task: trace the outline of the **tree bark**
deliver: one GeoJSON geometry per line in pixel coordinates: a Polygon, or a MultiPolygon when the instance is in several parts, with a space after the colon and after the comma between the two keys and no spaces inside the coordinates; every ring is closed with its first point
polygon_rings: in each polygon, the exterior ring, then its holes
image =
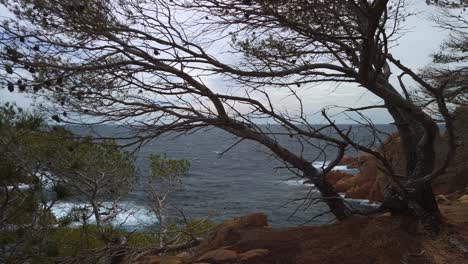
{"type": "Polygon", "coordinates": [[[342,221],[352,215],[351,211],[345,204],[343,199],[331,184],[326,181],[322,172],[313,167],[310,162],[302,157],[296,155],[280,145],[274,140],[267,136],[261,133],[253,131],[245,127],[243,124],[237,123],[228,126],[218,126],[221,128],[239,137],[255,141],[267,147],[283,161],[290,164],[301,171],[302,171],[305,178],[312,180],[315,186],[332,212],[339,221],[342,221]],[[236,126],[235,130],[232,126],[236,126]]]}
{"type": "Polygon", "coordinates": [[[96,226],[98,230],[101,230],[101,220],[99,212],[99,209],[97,205],[92,201],[91,203],[93,211],[94,217],[95,215],[96,226]]]}
{"type": "MultiPolygon", "coordinates": [[[[410,180],[421,178],[430,173],[434,170],[435,157],[434,144],[438,131],[436,124],[431,125],[422,125],[416,120],[403,110],[392,106],[388,106],[389,112],[395,120],[398,131],[401,139],[400,143],[406,160],[406,171],[407,179],[410,180]]],[[[417,185],[413,190],[409,190],[407,200],[410,213],[423,222],[432,226],[432,228],[437,229],[441,221],[441,215],[430,182],[417,185]]]]}
{"type": "Polygon", "coordinates": [[[314,182],[315,187],[319,190],[323,198],[325,203],[327,204],[331,211],[340,222],[352,215],[351,210],[344,204],[343,199],[339,195],[334,186],[325,180],[318,180],[314,182]]]}

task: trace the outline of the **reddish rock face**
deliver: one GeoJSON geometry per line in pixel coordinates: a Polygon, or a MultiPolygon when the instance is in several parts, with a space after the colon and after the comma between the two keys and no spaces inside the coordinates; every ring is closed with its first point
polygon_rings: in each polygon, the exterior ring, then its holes
{"type": "MultiPolygon", "coordinates": [[[[330,183],[334,184],[338,192],[346,193],[346,197],[353,198],[368,199],[372,201],[383,201],[382,191],[388,180],[386,175],[379,169],[382,165],[381,162],[371,155],[367,154],[363,154],[358,157],[345,156],[340,163],[341,165],[357,164],[360,173],[354,177],[341,177],[332,174],[326,178],[330,183]]],[[[455,157],[446,172],[434,180],[433,185],[435,195],[451,193],[464,188],[468,186],[468,161],[468,121],[468,107],[461,107],[455,111],[454,118],[455,135],[458,145],[455,157]]],[[[401,175],[405,175],[406,162],[404,153],[401,149],[399,134],[395,133],[391,135],[377,151],[381,153],[386,157],[396,174],[401,175]]],[[[447,137],[443,135],[436,138],[435,149],[436,157],[435,166],[441,166],[445,158],[447,151],[447,137]]]]}
{"type": "Polygon", "coordinates": [[[239,254],[239,260],[243,263],[249,263],[253,261],[259,260],[263,258],[271,253],[270,250],[266,249],[253,249],[255,250],[250,250],[246,252],[239,254]]]}
{"type": "Polygon", "coordinates": [[[238,256],[236,252],[231,250],[223,249],[217,249],[208,252],[202,255],[197,261],[201,262],[218,263],[232,262],[236,260],[237,260],[238,256]]]}
{"type": "Polygon", "coordinates": [[[326,180],[331,184],[335,185],[338,181],[346,179],[350,179],[354,177],[353,175],[337,170],[336,170],[329,172],[326,176],[326,180]]]}
{"type": "Polygon", "coordinates": [[[209,251],[214,249],[223,247],[227,245],[231,242],[239,239],[240,235],[240,230],[243,230],[253,228],[264,228],[268,226],[268,221],[266,215],[262,213],[254,213],[252,214],[236,218],[232,220],[224,222],[218,227],[198,246],[197,251],[203,254],[209,251]]]}
{"type": "Polygon", "coordinates": [[[346,198],[359,199],[368,199],[370,190],[373,184],[373,182],[369,181],[355,186],[347,190],[345,196],[346,198]]]}
{"type": "Polygon", "coordinates": [[[342,179],[337,182],[336,181],[335,188],[339,193],[345,193],[351,188],[355,185],[355,180],[351,178],[345,178],[347,179],[342,179]]]}

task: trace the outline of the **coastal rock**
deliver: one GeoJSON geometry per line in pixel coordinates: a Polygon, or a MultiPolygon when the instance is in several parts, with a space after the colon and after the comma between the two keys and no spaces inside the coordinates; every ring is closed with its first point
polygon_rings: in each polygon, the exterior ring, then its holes
{"type": "MultiPolygon", "coordinates": [[[[327,182],[328,182],[336,187],[337,185],[339,186],[338,182],[342,182],[340,183],[343,184],[354,178],[354,175],[338,170],[331,170],[326,176],[326,178],[327,182]]],[[[337,191],[345,193],[348,188],[350,187],[344,187],[340,189],[337,191]]],[[[302,183],[305,184],[313,184],[313,180],[306,180],[302,183]]]]}
{"type": "MultiPolygon", "coordinates": [[[[466,206],[462,205],[457,201],[457,205],[444,205],[442,209],[447,221],[457,232],[457,241],[447,241],[447,234],[453,234],[452,228],[448,229],[437,238],[431,235],[417,234],[419,235],[410,234],[401,228],[401,217],[388,214],[372,217],[355,217],[339,223],[317,226],[305,226],[282,228],[249,227],[239,230],[238,238],[222,244],[227,244],[201,253],[195,248],[193,257],[185,262],[196,264],[268,264],[276,263],[287,264],[334,263],[338,264],[345,263],[370,263],[389,264],[402,263],[402,258],[406,256],[406,263],[411,264],[434,263],[432,264],[466,263],[466,258],[459,249],[453,250],[463,242],[465,249],[468,236],[468,228],[466,224],[466,206]]],[[[163,257],[155,256],[154,259],[145,258],[148,262],[137,261],[138,264],[160,264],[161,262],[151,262],[163,257]]],[[[239,222],[240,217],[235,221],[227,221],[227,223],[239,222]]]]}
{"type": "Polygon", "coordinates": [[[237,260],[238,256],[236,252],[231,250],[223,249],[218,249],[210,251],[209,251],[202,255],[197,261],[201,262],[218,263],[231,263],[237,260]]]}
{"type": "Polygon", "coordinates": [[[369,197],[369,193],[372,185],[374,183],[370,182],[365,182],[365,183],[355,186],[346,191],[345,196],[346,198],[359,199],[366,199],[369,197]]]}
{"type": "Polygon", "coordinates": [[[349,156],[344,156],[340,161],[338,164],[339,165],[345,165],[349,167],[347,168],[358,168],[359,166],[359,157],[349,156]]]}
{"type": "MultiPolygon", "coordinates": [[[[330,180],[330,181],[335,187],[338,192],[345,193],[345,198],[362,199],[366,199],[377,202],[381,202],[383,199],[382,191],[385,185],[386,179],[379,167],[381,166],[380,162],[373,156],[368,154],[363,154],[355,159],[359,160],[359,172],[356,176],[348,175],[340,178],[333,175],[330,180]],[[338,179],[334,184],[333,182],[337,177],[338,179]]],[[[386,141],[386,144],[395,144],[395,140],[398,137],[392,136],[386,141]]],[[[395,150],[385,146],[386,151],[395,150]]]]}
{"type": "Polygon", "coordinates": [[[198,246],[196,251],[202,254],[209,251],[226,246],[240,238],[240,231],[242,230],[254,228],[265,228],[268,226],[267,217],[264,213],[256,213],[236,218],[225,222],[220,225],[208,235],[206,239],[198,246]]]}
{"type": "Polygon", "coordinates": [[[334,185],[339,181],[345,179],[350,179],[354,177],[352,174],[347,173],[337,170],[332,170],[334,171],[330,171],[326,176],[326,179],[329,183],[334,185]]]}
{"type": "MultiPolygon", "coordinates": [[[[434,192],[437,194],[442,194],[451,193],[462,189],[468,187],[468,163],[468,121],[468,106],[464,106],[456,109],[453,115],[454,117],[453,123],[455,134],[455,139],[457,146],[455,156],[446,172],[434,180],[433,184],[434,192]]],[[[437,158],[436,162],[436,166],[440,166],[444,161],[447,150],[446,136],[445,135],[441,137],[442,144],[437,144],[435,149],[437,158]]]]}
{"type": "Polygon", "coordinates": [[[188,252],[182,252],[176,255],[176,256],[180,258],[190,258],[191,256],[192,255],[188,252]]]}
{"type": "Polygon", "coordinates": [[[450,200],[444,195],[437,195],[436,198],[437,203],[440,204],[446,204],[450,203],[450,200]]]}
{"type": "Polygon", "coordinates": [[[468,204],[468,195],[464,195],[462,196],[458,199],[461,203],[466,204],[468,204]]]}
{"type": "Polygon", "coordinates": [[[351,179],[341,179],[343,180],[339,180],[335,185],[335,189],[340,193],[345,193],[355,185],[353,180],[351,179]]]}
{"type": "MultiPolygon", "coordinates": [[[[355,177],[344,177],[333,183],[336,179],[334,174],[328,180],[334,184],[337,191],[341,193],[345,193],[345,197],[349,198],[364,199],[380,202],[383,200],[383,196],[382,191],[388,182],[388,178],[381,169],[382,165],[380,161],[372,155],[367,154],[363,154],[355,158],[349,156],[345,156],[340,163],[341,165],[358,164],[359,172],[355,177]]],[[[455,156],[445,173],[436,178],[432,184],[434,192],[436,195],[453,193],[464,188],[468,187],[468,161],[468,121],[468,107],[460,107],[454,113],[455,138],[458,145],[455,156]]],[[[405,175],[406,162],[405,155],[401,148],[401,141],[398,133],[394,133],[387,138],[383,144],[377,151],[387,158],[389,163],[397,175],[405,175]]],[[[441,135],[436,138],[434,151],[436,155],[435,166],[438,167],[442,165],[448,150],[447,135],[441,135]]]]}
{"type": "Polygon", "coordinates": [[[386,181],[387,180],[382,178],[386,177],[381,173],[382,174],[377,175],[376,180],[375,180],[370,188],[369,195],[367,198],[368,200],[378,202],[383,202],[384,198],[383,193],[384,185],[386,181]]]}
{"type": "Polygon", "coordinates": [[[269,254],[270,254],[270,251],[267,249],[253,249],[255,250],[250,250],[246,252],[239,254],[239,258],[241,262],[245,262],[249,263],[249,262],[257,260],[263,258],[269,254]]]}
{"type": "Polygon", "coordinates": [[[315,183],[311,180],[309,179],[307,180],[306,180],[302,183],[305,184],[313,184],[315,183]]]}

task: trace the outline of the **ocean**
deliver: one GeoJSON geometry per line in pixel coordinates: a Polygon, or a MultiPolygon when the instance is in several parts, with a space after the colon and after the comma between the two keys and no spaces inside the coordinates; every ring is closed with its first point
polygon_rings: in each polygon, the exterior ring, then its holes
{"type": "MultiPolygon", "coordinates": [[[[143,209],[132,215],[126,226],[140,229],[145,225],[155,224],[155,219],[147,209],[148,203],[142,190],[147,183],[143,180],[150,172],[148,156],[152,154],[164,154],[170,159],[186,159],[192,163],[188,175],[182,177],[182,183],[172,195],[164,217],[171,218],[176,217],[178,210],[182,210],[187,217],[193,219],[202,219],[209,216],[210,220],[218,222],[254,212],[262,212],[266,214],[271,225],[278,227],[296,226],[301,224],[318,225],[333,222],[334,218],[328,211],[327,206],[320,202],[300,207],[304,197],[317,197],[314,186],[305,183],[291,172],[281,168],[284,164],[278,160],[264,147],[254,142],[245,140],[224,152],[238,141],[237,137],[217,128],[210,128],[187,134],[166,134],[150,141],[140,147],[136,154],[136,165],[140,179],[134,190],[125,198],[126,207],[143,209]]],[[[279,135],[276,140],[295,153],[300,153],[311,160],[315,160],[314,165],[319,167],[336,155],[336,150],[316,140],[311,141],[303,147],[297,140],[286,135],[279,135]]],[[[380,131],[377,135],[378,140],[365,127],[353,125],[353,137],[362,144],[375,147],[391,133],[395,131],[395,127],[391,125],[377,125],[376,128],[380,131]]],[[[115,136],[119,137],[128,135],[129,130],[113,126],[99,126],[91,129],[77,126],[69,128],[76,133],[84,135],[115,136]]],[[[355,174],[356,170],[350,170],[340,165],[337,169],[355,174]]],[[[346,155],[357,155],[357,151],[350,148],[346,150],[346,155]]],[[[70,206],[71,202],[62,203],[62,207],[70,206]]],[[[278,128],[269,127],[273,131],[282,131],[278,128]]],[[[345,125],[339,125],[343,128],[350,127],[345,125]]]]}

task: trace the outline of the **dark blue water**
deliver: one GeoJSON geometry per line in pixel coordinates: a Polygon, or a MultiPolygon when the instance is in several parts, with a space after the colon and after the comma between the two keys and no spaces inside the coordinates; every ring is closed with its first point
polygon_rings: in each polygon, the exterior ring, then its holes
{"type": "MultiPolygon", "coordinates": [[[[300,180],[289,170],[278,168],[285,165],[276,159],[267,149],[252,141],[243,141],[221,156],[221,154],[239,139],[234,136],[218,129],[208,129],[185,135],[165,135],[153,140],[142,146],[136,154],[137,158],[136,163],[142,180],[149,173],[148,154],[166,154],[168,158],[190,160],[191,166],[189,174],[183,177],[181,187],[172,195],[171,204],[184,211],[187,216],[193,218],[203,218],[210,215],[215,222],[254,212],[263,212],[267,214],[271,225],[278,226],[290,226],[305,223],[318,214],[324,214],[312,220],[309,224],[323,224],[334,220],[333,216],[327,212],[328,208],[321,202],[309,204],[311,200],[294,213],[308,195],[316,197],[313,186],[301,184],[300,180]]],[[[331,160],[336,154],[336,149],[329,147],[318,141],[302,142],[303,146],[294,138],[287,136],[277,136],[278,142],[292,151],[316,161],[331,160]]],[[[353,136],[361,143],[370,146],[379,144],[370,132],[365,129],[355,126],[353,136]]],[[[93,133],[103,136],[124,136],[129,134],[127,130],[109,126],[101,126],[93,129],[93,133]]],[[[145,196],[139,189],[143,187],[139,184],[134,192],[130,195],[130,199],[137,203],[145,204],[145,196]]],[[[377,127],[383,132],[378,135],[381,139],[386,138],[387,134],[395,130],[392,125],[381,125],[377,127]]],[[[346,154],[357,155],[356,151],[350,148],[346,154]]],[[[83,133],[83,129],[74,127],[73,131],[83,133]]],[[[139,183],[144,185],[144,180],[139,183]]]]}

